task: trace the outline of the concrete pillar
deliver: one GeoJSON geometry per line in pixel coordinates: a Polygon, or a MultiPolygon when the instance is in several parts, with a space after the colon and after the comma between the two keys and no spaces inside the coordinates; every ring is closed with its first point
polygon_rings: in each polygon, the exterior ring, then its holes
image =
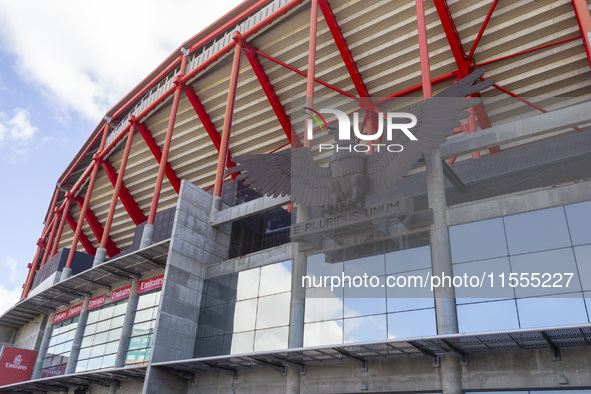
{"type": "Polygon", "coordinates": [[[42,339],[33,370],[31,374],[31,379],[39,379],[43,363],[43,359],[45,358],[52,330],[52,324],[55,313],[50,313],[47,317],[47,321],[45,327],[42,339]]]}
{"type": "Polygon", "coordinates": [[[146,223],[143,230],[142,237],[140,243],[140,249],[144,248],[152,244],[153,235],[154,231],[154,225],[152,224],[148,224],[146,223]]]}
{"type": "Polygon", "coordinates": [[[117,382],[111,382],[108,389],[108,394],[116,394],[117,390],[117,386],[118,386],[117,382]]]}
{"type": "Polygon", "coordinates": [[[128,345],[132,330],[134,315],[137,308],[138,298],[137,290],[139,281],[139,277],[134,277],[132,281],[130,294],[123,323],[118,349],[114,365],[115,368],[121,367],[125,366],[125,362],[128,345]]]}
{"type": "MultiPolygon", "coordinates": [[[[305,310],[305,289],[302,285],[302,276],[306,275],[307,269],[307,255],[300,252],[297,242],[294,247],[292,270],[291,301],[289,334],[288,345],[289,348],[298,348],[303,347],[304,324],[305,310]]],[[[295,394],[300,393],[300,373],[298,369],[289,366],[287,371],[286,388],[286,394],[295,394]]],[[[297,223],[309,220],[310,216],[310,207],[298,206],[296,219],[297,223]]]]}
{"type": "Polygon", "coordinates": [[[80,350],[82,339],[86,325],[87,318],[88,312],[87,308],[90,297],[88,295],[84,298],[81,312],[79,316],[79,320],[76,328],[68,361],[66,368],[66,374],[74,373],[78,357],[80,350]]]}
{"type": "Polygon", "coordinates": [[[93,263],[93,267],[95,267],[104,263],[107,251],[107,249],[105,248],[99,247],[96,252],[93,263]]]}
{"type": "Polygon", "coordinates": [[[70,277],[71,276],[72,268],[66,267],[64,267],[61,274],[60,281],[62,281],[70,277]]]}
{"type": "MultiPolygon", "coordinates": [[[[453,274],[449,236],[446,215],[447,206],[446,201],[443,169],[439,151],[438,150],[425,157],[429,208],[433,209],[434,221],[430,229],[430,242],[433,276],[449,275],[453,274]]],[[[455,291],[453,287],[440,287],[434,289],[435,304],[438,335],[458,333],[457,313],[455,299],[455,291]]],[[[440,358],[439,375],[443,394],[462,394],[462,388],[459,361],[455,356],[446,356],[440,358]]]]}

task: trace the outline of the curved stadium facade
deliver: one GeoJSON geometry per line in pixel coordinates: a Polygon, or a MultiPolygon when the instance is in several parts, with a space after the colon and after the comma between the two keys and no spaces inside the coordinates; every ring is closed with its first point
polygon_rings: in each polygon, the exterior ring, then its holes
{"type": "MultiPolygon", "coordinates": [[[[430,0],[424,1],[248,0],[186,42],[106,114],[57,182],[20,301],[0,317],[0,391],[8,393],[68,392],[109,393],[274,393],[429,392],[433,393],[558,391],[591,392],[591,347],[591,138],[588,131],[591,124],[591,18],[586,0],[430,0]],[[250,188],[233,169],[244,154],[270,154],[309,147],[318,166],[334,165],[333,153],[318,151],[319,144],[331,144],[335,121],[329,114],[309,138],[303,106],[319,114],[328,104],[358,115],[362,135],[378,134],[379,114],[416,105],[476,70],[485,70],[481,79],[495,84],[473,95],[474,104],[444,143],[413,162],[404,178],[381,192],[368,195],[364,207],[338,210],[294,204],[287,192],[263,195],[264,187],[250,188]],[[365,277],[375,280],[376,285],[354,285],[365,277]]],[[[255,171],[265,175],[273,165],[255,171]]]]}

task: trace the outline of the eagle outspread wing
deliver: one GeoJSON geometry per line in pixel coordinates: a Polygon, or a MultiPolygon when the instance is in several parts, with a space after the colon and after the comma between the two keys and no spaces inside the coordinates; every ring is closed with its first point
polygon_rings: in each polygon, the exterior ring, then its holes
{"type": "MultiPolygon", "coordinates": [[[[400,153],[392,153],[385,150],[377,151],[367,157],[367,174],[370,186],[369,194],[383,191],[403,178],[416,160],[438,148],[453,133],[453,129],[461,125],[460,121],[468,116],[466,109],[479,103],[477,98],[468,99],[464,98],[492,85],[492,79],[474,84],[483,75],[483,71],[476,71],[434,96],[406,111],[416,116],[417,124],[409,130],[416,136],[417,140],[411,140],[402,132],[395,134],[389,144],[398,144],[404,146],[400,153]]],[[[305,147],[269,154],[246,155],[233,157],[240,164],[227,170],[227,174],[240,173],[236,180],[243,181],[259,193],[274,197],[290,195],[292,202],[307,206],[328,206],[331,202],[331,175],[329,167],[320,167],[314,162],[311,151],[305,147]]]]}
{"type": "Polygon", "coordinates": [[[240,164],[227,170],[227,174],[242,172],[236,179],[241,180],[260,193],[268,196],[277,197],[285,195],[291,195],[291,201],[301,205],[312,206],[324,206],[329,204],[331,200],[330,187],[331,177],[329,167],[319,167],[314,161],[310,150],[306,148],[299,148],[270,154],[262,154],[237,156],[232,159],[240,164]]]}
{"type": "Polygon", "coordinates": [[[461,125],[461,121],[469,115],[466,109],[478,104],[480,99],[476,98],[466,99],[465,97],[478,92],[492,85],[493,81],[489,80],[474,84],[483,74],[483,70],[477,70],[470,74],[433,97],[405,111],[417,116],[417,125],[410,130],[418,141],[411,141],[403,132],[393,135],[393,140],[387,143],[403,145],[403,150],[399,153],[392,153],[382,150],[368,156],[367,174],[370,179],[370,194],[382,191],[393,185],[404,177],[415,161],[437,149],[446,141],[446,137],[453,134],[453,129],[461,125]]]}

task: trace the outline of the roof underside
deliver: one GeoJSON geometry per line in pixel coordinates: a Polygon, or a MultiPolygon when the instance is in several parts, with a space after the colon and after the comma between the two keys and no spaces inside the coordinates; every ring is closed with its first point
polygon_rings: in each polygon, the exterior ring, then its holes
{"type": "MultiPolygon", "coordinates": [[[[411,0],[388,1],[344,1],[330,0],[331,6],[367,88],[373,97],[383,97],[421,83],[415,2],[411,0]]],[[[537,97],[532,100],[549,110],[588,100],[591,96],[590,67],[580,38],[551,47],[486,65],[485,77],[494,79],[498,84],[523,97],[537,97]],[[560,101],[543,98],[562,97],[560,101]]],[[[547,44],[578,36],[579,30],[571,2],[556,0],[499,2],[474,54],[476,64],[547,44]]],[[[289,141],[245,55],[243,55],[230,142],[230,153],[234,156],[246,153],[267,153],[286,145],[289,141]]],[[[217,150],[184,92],[181,97],[173,135],[169,161],[176,175],[206,189],[214,183],[217,159],[217,150]]],[[[309,2],[305,1],[247,40],[262,52],[303,71],[307,69],[309,36],[309,2]]],[[[232,63],[231,50],[190,81],[218,132],[222,131],[232,63]]],[[[137,131],[123,182],[145,214],[149,211],[159,164],[137,131]]],[[[351,94],[358,95],[325,20],[319,11],[316,77],[351,94]]],[[[470,51],[492,2],[487,0],[449,0],[448,4],[466,53],[470,51]]],[[[435,6],[429,1],[426,8],[432,78],[458,70],[435,6]]],[[[291,111],[290,99],[305,96],[306,78],[260,56],[258,57],[288,115],[291,111]]],[[[521,117],[540,112],[494,88],[489,88],[482,95],[488,98],[486,107],[493,126],[521,117]]],[[[101,168],[89,206],[101,223],[105,222],[114,188],[101,168]]],[[[163,147],[173,98],[169,97],[141,121],[149,129],[159,146],[163,147]]],[[[110,235],[122,251],[132,243],[135,225],[119,201],[110,235]]],[[[177,194],[165,177],[159,204],[159,212],[175,205],[177,194]]],[[[97,142],[68,178],[61,180],[64,185],[74,184],[87,167],[98,147],[97,142]]],[[[106,157],[115,169],[120,167],[124,141],[106,157]]],[[[315,84],[315,97],[345,97],[323,85],[315,84]]],[[[66,226],[59,247],[70,247],[74,233],[66,226]]],[[[434,93],[453,83],[453,79],[434,85],[434,93]]],[[[95,245],[99,242],[86,224],[83,230],[95,245]]],[[[80,210],[72,203],[71,214],[77,220],[80,210]]],[[[410,96],[421,97],[420,89],[410,96]]],[[[58,204],[65,198],[61,192],[58,204]]],[[[560,133],[574,133],[572,129],[560,133]]]]}

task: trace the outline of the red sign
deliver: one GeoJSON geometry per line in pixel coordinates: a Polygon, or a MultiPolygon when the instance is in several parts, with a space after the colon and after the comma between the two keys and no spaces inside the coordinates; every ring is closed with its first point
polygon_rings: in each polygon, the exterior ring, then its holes
{"type": "Polygon", "coordinates": [[[162,287],[163,283],[163,276],[165,275],[160,275],[155,277],[148,279],[143,280],[139,282],[138,287],[137,293],[139,294],[145,292],[158,288],[162,287]]]}
{"type": "Polygon", "coordinates": [[[87,310],[89,310],[102,306],[106,303],[106,294],[103,294],[103,295],[90,299],[87,306],[87,310]]]}
{"type": "Polygon", "coordinates": [[[57,313],[55,313],[52,323],[53,324],[60,322],[69,318],[77,315],[81,313],[82,309],[82,303],[75,305],[64,311],[57,313]]]}
{"type": "Polygon", "coordinates": [[[2,386],[29,380],[35,363],[37,352],[29,350],[8,347],[4,346],[2,350],[2,354],[0,358],[0,386],[2,386]]]}
{"type": "Polygon", "coordinates": [[[66,372],[67,362],[59,365],[55,365],[41,370],[41,378],[53,377],[55,376],[64,375],[66,372]]]}
{"type": "Polygon", "coordinates": [[[131,290],[131,283],[130,285],[123,287],[119,289],[115,290],[111,293],[110,302],[112,302],[129,297],[131,290]]]}

